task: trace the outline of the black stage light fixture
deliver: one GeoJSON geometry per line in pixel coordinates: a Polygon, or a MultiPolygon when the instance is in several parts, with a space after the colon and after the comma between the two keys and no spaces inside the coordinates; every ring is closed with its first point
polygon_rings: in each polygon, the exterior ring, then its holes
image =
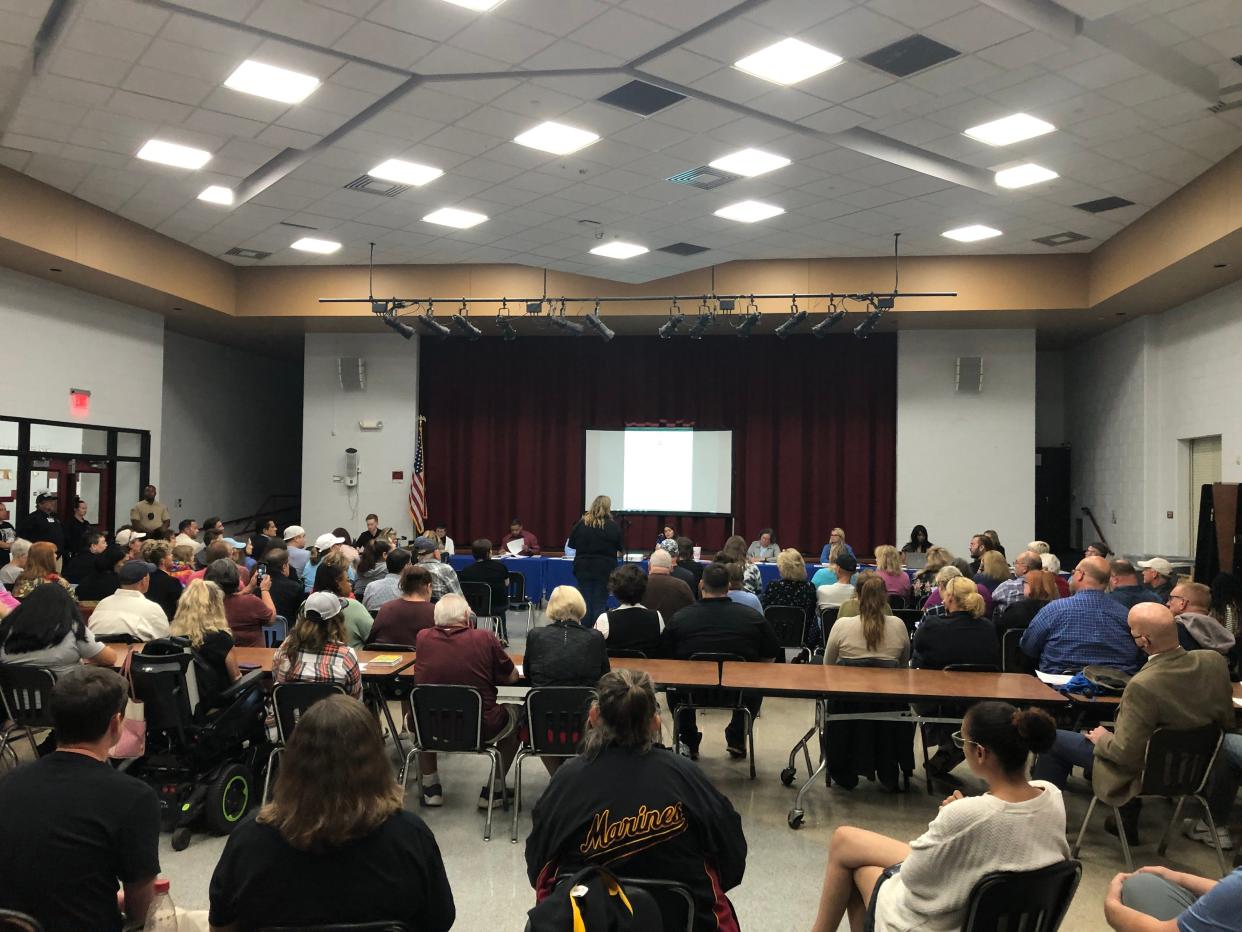
{"type": "Polygon", "coordinates": [[[399,319],[394,315],[388,314],[382,318],[384,323],[407,340],[411,339],[415,335],[415,330],[407,323],[399,319]]]}
{"type": "Polygon", "coordinates": [[[451,335],[451,331],[445,326],[431,316],[430,310],[425,314],[418,315],[413,318],[420,327],[427,333],[432,336],[436,336],[446,340],[451,335]]]}
{"type": "Polygon", "coordinates": [[[549,323],[555,327],[571,335],[581,335],[585,332],[583,325],[565,316],[566,308],[566,303],[562,300],[559,314],[553,313],[548,317],[549,323]]]}
{"type": "Polygon", "coordinates": [[[599,315],[599,305],[597,303],[593,312],[585,317],[584,321],[589,328],[598,336],[606,342],[612,341],[616,333],[608,327],[601,319],[599,315]]]}
{"type": "Polygon", "coordinates": [[[821,339],[826,337],[830,329],[843,320],[846,315],[846,310],[835,307],[835,304],[830,304],[830,310],[825,319],[812,327],[811,332],[814,336],[821,339]]]}
{"type": "Polygon", "coordinates": [[[517,339],[518,334],[516,329],[508,316],[498,316],[497,325],[501,332],[501,337],[504,342],[512,342],[517,339]]]}
{"type": "Polygon", "coordinates": [[[807,317],[807,312],[798,308],[795,295],[791,304],[790,313],[790,317],[778,326],[775,330],[775,334],[782,340],[787,339],[807,317]]]}
{"type": "Polygon", "coordinates": [[[745,315],[734,328],[736,335],[740,338],[748,338],[751,332],[760,321],[762,317],[761,313],[756,310],[746,313],[745,315]]]}
{"type": "Polygon", "coordinates": [[[482,333],[476,326],[469,321],[468,317],[461,313],[454,313],[450,319],[452,324],[466,337],[468,341],[473,342],[477,340],[481,337],[482,333]]]}
{"type": "Polygon", "coordinates": [[[880,307],[876,303],[872,303],[872,311],[868,313],[867,317],[854,329],[854,335],[861,340],[865,340],[874,329],[885,312],[884,308],[880,307]]]}
{"type": "Polygon", "coordinates": [[[701,340],[704,334],[714,321],[713,314],[700,312],[689,332],[688,337],[692,340],[701,340]]]}
{"type": "Polygon", "coordinates": [[[671,339],[681,325],[685,321],[685,316],[675,299],[670,307],[668,320],[658,328],[658,335],[660,339],[665,340],[671,339]]]}

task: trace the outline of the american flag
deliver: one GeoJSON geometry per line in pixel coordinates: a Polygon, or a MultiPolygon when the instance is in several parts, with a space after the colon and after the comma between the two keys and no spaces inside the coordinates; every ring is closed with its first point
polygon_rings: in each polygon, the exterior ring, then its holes
{"type": "Polygon", "coordinates": [[[418,421],[415,454],[408,501],[408,511],[413,523],[415,537],[423,534],[426,517],[426,494],[424,464],[424,427],[425,417],[419,416],[418,421]]]}

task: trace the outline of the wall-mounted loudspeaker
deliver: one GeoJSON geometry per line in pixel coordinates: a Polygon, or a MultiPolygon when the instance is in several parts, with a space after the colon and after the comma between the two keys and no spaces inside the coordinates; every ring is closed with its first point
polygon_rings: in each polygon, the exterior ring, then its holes
{"type": "Polygon", "coordinates": [[[365,359],[357,357],[338,357],[338,377],[342,391],[364,391],[366,386],[366,380],[365,359]]]}
{"type": "Polygon", "coordinates": [[[983,373],[982,358],[978,356],[960,356],[956,358],[955,375],[955,388],[957,393],[980,393],[982,389],[982,381],[983,373]]]}

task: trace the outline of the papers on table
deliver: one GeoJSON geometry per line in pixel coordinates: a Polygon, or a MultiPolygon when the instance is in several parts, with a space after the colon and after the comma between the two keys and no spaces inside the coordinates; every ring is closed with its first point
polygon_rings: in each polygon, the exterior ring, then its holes
{"type": "Polygon", "coordinates": [[[525,546],[524,538],[519,537],[508,542],[505,547],[512,556],[518,556],[525,546]]]}
{"type": "Polygon", "coordinates": [[[1055,687],[1061,686],[1067,683],[1073,678],[1071,674],[1052,674],[1041,671],[1037,671],[1037,675],[1040,680],[1046,684],[1055,687]]]}

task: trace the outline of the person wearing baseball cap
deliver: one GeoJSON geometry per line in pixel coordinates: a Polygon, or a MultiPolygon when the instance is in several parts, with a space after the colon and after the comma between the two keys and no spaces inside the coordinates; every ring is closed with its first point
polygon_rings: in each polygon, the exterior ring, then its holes
{"type": "Polygon", "coordinates": [[[306,547],[306,532],[304,528],[298,525],[290,525],[285,528],[282,535],[288,552],[288,562],[292,576],[300,577],[310,557],[310,552],[306,547]]]}
{"type": "Polygon", "coordinates": [[[158,567],[139,559],[123,563],[118,572],[120,586],[114,593],[99,601],[88,622],[88,626],[97,636],[116,635],[128,635],[143,642],[170,636],[169,622],[161,606],[146,597],[150,583],[150,577],[158,567]]]}
{"type": "Polygon", "coordinates": [[[36,508],[20,522],[16,530],[17,536],[32,543],[43,541],[51,542],[56,548],[57,554],[63,556],[66,541],[64,528],[57,514],[58,496],[55,492],[45,489],[37,492],[35,498],[36,508]]]}
{"type": "Polygon", "coordinates": [[[329,683],[338,685],[357,699],[361,696],[361,671],[356,655],[346,642],[345,611],[346,599],[326,590],[312,593],[306,600],[301,614],[273,658],[273,673],[276,683],[296,682],[329,683]]]}
{"type": "MultiPolygon", "coordinates": [[[[347,543],[347,538],[328,532],[318,536],[303,568],[301,574],[305,592],[310,593],[314,588],[315,575],[320,561],[330,553],[340,549],[342,544],[347,543]]],[[[351,568],[351,582],[353,577],[351,568]]]]}
{"type": "Polygon", "coordinates": [[[147,535],[143,532],[128,528],[124,528],[117,533],[115,543],[126,551],[127,559],[136,560],[140,558],[143,540],[147,535]]]}
{"type": "Polygon", "coordinates": [[[435,602],[448,593],[463,594],[456,573],[450,565],[442,562],[439,541],[432,537],[419,537],[413,543],[411,549],[415,555],[416,562],[426,568],[432,574],[432,601],[435,602]]]}
{"type": "Polygon", "coordinates": [[[1168,559],[1160,557],[1155,557],[1149,560],[1136,562],[1136,566],[1142,570],[1142,583],[1159,596],[1162,603],[1166,603],[1171,595],[1178,577],[1168,559]]]}

